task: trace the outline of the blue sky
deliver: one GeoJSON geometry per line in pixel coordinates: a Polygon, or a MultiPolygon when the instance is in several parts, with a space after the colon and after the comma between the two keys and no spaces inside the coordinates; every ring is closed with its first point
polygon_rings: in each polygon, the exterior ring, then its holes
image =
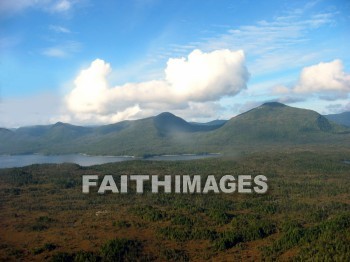
{"type": "Polygon", "coordinates": [[[292,106],[307,108],[323,113],[335,113],[350,110],[349,96],[350,90],[350,59],[349,55],[350,31],[350,2],[345,0],[292,1],[181,1],[141,0],[120,1],[64,0],[3,0],[0,5],[0,126],[11,127],[35,124],[45,124],[61,121],[83,124],[109,123],[127,119],[136,119],[166,111],[170,111],[188,120],[204,121],[220,118],[229,118],[266,101],[280,101],[292,106]]]}

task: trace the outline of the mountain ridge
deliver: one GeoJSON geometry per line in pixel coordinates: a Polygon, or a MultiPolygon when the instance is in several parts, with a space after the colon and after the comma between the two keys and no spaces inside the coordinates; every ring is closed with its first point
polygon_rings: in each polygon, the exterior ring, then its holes
{"type": "Polygon", "coordinates": [[[277,102],[268,102],[230,119],[223,127],[218,130],[218,136],[227,137],[233,137],[237,140],[238,138],[246,143],[254,141],[258,142],[262,141],[277,142],[289,141],[302,142],[313,141],[321,136],[340,131],[341,127],[334,123],[330,123],[327,119],[315,111],[291,107],[277,102]]]}
{"type": "Polygon", "coordinates": [[[315,111],[291,107],[277,102],[268,102],[216,125],[191,123],[169,112],[165,112],[155,116],[137,120],[124,121],[108,125],[93,127],[78,126],[60,122],[52,125],[42,126],[22,127],[12,131],[0,131],[0,154],[14,154],[33,153],[56,154],[76,153],[126,155],[165,154],[174,153],[202,153],[232,151],[238,148],[251,147],[258,145],[278,146],[280,144],[292,145],[318,143],[339,143],[342,139],[348,141],[350,136],[350,129],[333,122],[315,111]]]}
{"type": "Polygon", "coordinates": [[[325,115],[326,118],[332,121],[345,126],[350,127],[350,111],[346,112],[344,112],[337,114],[333,114],[325,115]]]}

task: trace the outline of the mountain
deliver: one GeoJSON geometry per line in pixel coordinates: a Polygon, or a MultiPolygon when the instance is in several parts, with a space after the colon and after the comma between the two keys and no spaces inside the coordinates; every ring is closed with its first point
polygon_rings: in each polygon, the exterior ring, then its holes
{"type": "Polygon", "coordinates": [[[336,133],[344,131],[343,128],[334,123],[329,122],[327,119],[315,111],[290,107],[277,102],[270,102],[262,105],[249,111],[239,115],[231,119],[221,128],[216,131],[212,140],[219,144],[231,144],[274,143],[309,143],[318,141],[322,142],[327,138],[336,137],[336,133]]]}
{"type": "Polygon", "coordinates": [[[0,129],[0,154],[44,153],[49,154],[82,153],[107,155],[139,155],[195,153],[218,152],[228,152],[244,148],[258,148],[266,145],[270,146],[316,144],[330,144],[339,143],[346,144],[350,137],[349,129],[333,122],[314,111],[290,107],[280,103],[272,102],[260,106],[226,121],[220,121],[205,123],[191,123],[170,113],[166,112],[153,117],[131,121],[123,121],[115,124],[91,127],[76,126],[59,122],[53,125],[25,127],[14,130],[0,129]]]}
{"type": "Polygon", "coordinates": [[[73,140],[85,135],[92,133],[93,129],[88,127],[77,126],[60,122],[57,122],[57,123],[51,126],[50,127],[44,135],[45,139],[49,141],[57,141],[57,142],[73,140]]]}
{"type": "Polygon", "coordinates": [[[350,127],[350,112],[342,112],[344,113],[337,114],[333,114],[325,115],[325,116],[327,119],[332,121],[338,124],[350,127]]]}
{"type": "Polygon", "coordinates": [[[181,118],[174,115],[168,112],[165,112],[158,115],[153,119],[155,127],[156,127],[160,135],[163,136],[169,134],[180,132],[194,132],[195,130],[194,126],[187,122],[181,118]]]}
{"type": "Polygon", "coordinates": [[[92,133],[92,128],[77,126],[60,122],[55,123],[57,124],[49,125],[39,125],[35,126],[21,127],[15,130],[16,135],[32,137],[45,137],[49,139],[70,139],[75,138],[88,133],[92,133]]]}
{"type": "Polygon", "coordinates": [[[130,126],[130,121],[122,121],[122,122],[96,127],[94,129],[94,133],[101,135],[105,135],[111,133],[118,132],[130,126]]]}
{"type": "Polygon", "coordinates": [[[203,123],[193,122],[189,122],[193,125],[208,126],[214,126],[219,127],[225,124],[228,120],[214,120],[209,122],[203,123]]]}
{"type": "Polygon", "coordinates": [[[8,129],[2,128],[0,128],[0,145],[2,146],[7,143],[7,141],[11,140],[14,135],[14,132],[8,129]]]}
{"type": "Polygon", "coordinates": [[[39,137],[45,135],[47,132],[52,126],[53,125],[36,125],[38,126],[33,126],[21,127],[17,129],[13,130],[19,135],[26,135],[35,137],[39,137]]]}
{"type": "Polygon", "coordinates": [[[53,125],[43,125],[23,127],[14,130],[6,136],[0,133],[0,139],[1,145],[0,150],[0,154],[17,154],[34,153],[38,152],[42,153],[61,152],[67,153],[64,149],[69,145],[75,143],[75,140],[92,132],[92,128],[71,125],[60,122],[53,125]]]}
{"type": "MultiPolygon", "coordinates": [[[[139,155],[165,154],[172,153],[188,153],[199,152],[193,150],[190,139],[195,134],[199,134],[211,131],[220,127],[218,126],[197,126],[187,122],[187,121],[168,112],[164,112],[156,116],[138,120],[120,122],[123,124],[114,124],[115,131],[106,133],[101,136],[101,129],[105,131],[106,127],[105,125],[94,130],[94,136],[86,136],[81,139],[78,148],[84,149],[84,152],[89,152],[95,154],[105,154],[132,155],[138,154],[139,155]]],[[[113,127],[109,126],[110,131],[113,127]]]]}
{"type": "Polygon", "coordinates": [[[214,130],[222,126],[224,124],[216,124],[218,123],[213,121],[211,122],[202,124],[198,123],[194,123],[188,122],[181,118],[176,116],[171,113],[167,112],[164,112],[154,117],[154,122],[155,126],[161,135],[167,135],[182,132],[198,132],[209,131],[214,130]]]}
{"type": "Polygon", "coordinates": [[[0,128],[0,134],[10,134],[13,132],[11,130],[3,128],[0,128]]]}

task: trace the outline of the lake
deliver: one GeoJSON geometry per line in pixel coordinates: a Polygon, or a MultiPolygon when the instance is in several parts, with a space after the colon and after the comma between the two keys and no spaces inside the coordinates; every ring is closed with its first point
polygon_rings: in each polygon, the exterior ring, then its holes
{"type": "Polygon", "coordinates": [[[108,163],[127,161],[134,160],[143,160],[150,161],[148,160],[163,161],[192,160],[219,156],[219,154],[191,155],[193,154],[183,155],[170,155],[154,156],[143,159],[144,158],[138,158],[131,156],[92,156],[80,154],[55,155],[28,154],[30,155],[0,155],[0,168],[21,167],[34,164],[44,164],[51,163],[55,164],[66,163],[73,163],[77,164],[81,166],[87,166],[98,165],[108,163]]]}
{"type": "Polygon", "coordinates": [[[207,158],[218,157],[222,155],[217,153],[216,153],[213,153],[209,154],[197,154],[199,155],[193,154],[174,155],[166,155],[154,156],[147,158],[143,159],[143,160],[162,161],[178,161],[193,160],[207,158]]]}

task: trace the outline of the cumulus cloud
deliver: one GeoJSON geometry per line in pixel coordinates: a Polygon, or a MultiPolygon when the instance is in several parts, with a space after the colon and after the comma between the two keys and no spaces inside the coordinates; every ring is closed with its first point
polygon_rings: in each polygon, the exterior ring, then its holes
{"type": "Polygon", "coordinates": [[[273,89],[273,93],[279,95],[283,98],[285,96],[299,100],[306,95],[316,95],[320,100],[333,101],[347,98],[350,92],[350,75],[344,71],[344,67],[342,61],[338,59],[329,62],[322,62],[318,64],[303,68],[299,76],[299,78],[296,84],[289,87],[281,85],[275,86],[273,89]]]}
{"type": "Polygon", "coordinates": [[[233,96],[246,88],[246,84],[249,78],[249,74],[245,65],[245,57],[243,51],[231,51],[226,49],[205,53],[196,49],[186,57],[168,59],[167,65],[164,71],[165,75],[164,79],[135,83],[128,83],[119,86],[111,87],[107,80],[107,76],[111,73],[111,65],[100,59],[95,59],[88,68],[81,71],[74,81],[74,87],[65,99],[67,108],[75,121],[113,122],[131,118],[150,112],[154,113],[169,110],[174,111],[195,108],[205,108],[199,104],[216,101],[225,96],[233,96]]]}
{"type": "Polygon", "coordinates": [[[198,49],[190,53],[187,60],[185,58],[177,59],[169,59],[166,70],[165,68],[166,79],[177,93],[182,93],[186,95],[189,100],[200,101],[215,100],[219,98],[223,95],[235,95],[245,86],[248,76],[246,69],[243,65],[244,61],[244,55],[243,51],[238,51],[234,52],[227,50],[219,50],[208,53],[203,53],[198,49]]]}
{"type": "Polygon", "coordinates": [[[337,92],[346,93],[350,92],[350,74],[345,73],[342,61],[337,59],[331,62],[325,63],[321,63],[309,67],[305,67],[302,71],[300,75],[298,84],[293,88],[294,92],[299,93],[329,92],[337,92]]]}

